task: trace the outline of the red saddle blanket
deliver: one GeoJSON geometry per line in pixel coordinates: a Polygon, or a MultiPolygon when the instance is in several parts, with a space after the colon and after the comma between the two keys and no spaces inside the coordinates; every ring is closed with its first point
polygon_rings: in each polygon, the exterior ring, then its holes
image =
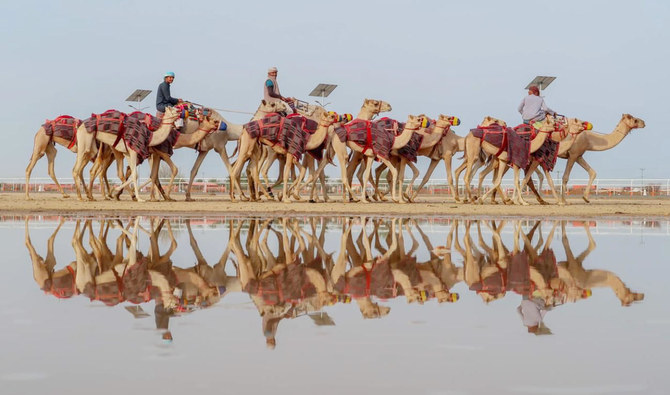
{"type": "Polygon", "coordinates": [[[377,120],[373,121],[373,125],[374,124],[389,132],[393,133],[394,136],[401,134],[405,126],[405,123],[399,122],[396,120],[386,117],[384,117],[377,120]]]}
{"type": "Polygon", "coordinates": [[[259,279],[251,279],[246,285],[243,290],[250,294],[260,296],[267,305],[275,305],[286,302],[297,302],[310,297],[316,295],[316,288],[310,281],[308,276],[305,270],[307,266],[300,264],[289,264],[286,269],[266,277],[259,279]]]}
{"type": "Polygon", "coordinates": [[[424,135],[417,133],[413,133],[408,143],[404,146],[398,149],[398,155],[404,158],[408,161],[416,163],[417,159],[417,153],[423,141],[424,135]]]}
{"type": "Polygon", "coordinates": [[[351,295],[356,298],[375,296],[382,299],[390,299],[397,296],[394,278],[388,260],[376,261],[368,271],[364,266],[362,271],[352,276],[341,276],[333,287],[339,294],[351,295]]]}
{"type": "Polygon", "coordinates": [[[531,141],[536,135],[536,131],[531,125],[522,124],[508,130],[507,134],[508,146],[507,144],[508,162],[517,166],[522,169],[526,169],[530,163],[530,149],[531,141]]]}
{"type": "Polygon", "coordinates": [[[543,145],[538,150],[531,154],[534,159],[538,161],[543,168],[548,171],[552,171],[556,163],[560,143],[547,138],[543,145]]]}
{"type": "MultiPolygon", "coordinates": [[[[145,117],[137,115],[130,117],[126,114],[116,110],[109,110],[101,114],[94,114],[83,122],[88,132],[103,132],[118,135],[113,147],[117,147],[120,142],[124,144],[126,148],[135,151],[138,156],[137,164],[142,163],[149,155],[148,149],[152,134],[145,117]]],[[[152,125],[157,121],[151,120],[152,125]]]]}
{"type": "Polygon", "coordinates": [[[507,132],[511,128],[504,128],[499,125],[493,125],[485,127],[478,127],[469,131],[476,137],[499,148],[499,154],[507,150],[507,132]]]}
{"type": "Polygon", "coordinates": [[[82,121],[73,117],[66,115],[62,115],[53,120],[48,120],[41,126],[45,129],[45,133],[52,141],[54,137],[56,137],[71,141],[69,142],[68,149],[72,148],[76,142],[76,134],[77,128],[81,125],[82,121]]]}
{"type": "Polygon", "coordinates": [[[91,117],[83,121],[88,132],[104,132],[116,134],[123,131],[123,121],[127,115],[117,110],[108,110],[100,114],[92,114],[91,117]]]}
{"type": "Polygon", "coordinates": [[[300,127],[298,123],[279,114],[275,113],[267,115],[261,119],[244,124],[244,128],[251,137],[255,139],[262,138],[270,141],[274,145],[278,144],[283,148],[297,160],[300,160],[305,151],[305,147],[309,134],[300,127]]]}
{"type": "Polygon", "coordinates": [[[335,133],[342,142],[352,142],[362,147],[364,153],[370,148],[376,155],[383,158],[388,159],[396,136],[373,122],[365,120],[356,119],[335,129],[335,133]]]}
{"type": "MultiPolygon", "coordinates": [[[[286,117],[294,122],[297,122],[302,129],[309,134],[314,134],[318,126],[318,122],[299,114],[291,114],[286,117]]],[[[323,154],[326,147],[326,138],[317,148],[315,148],[306,152],[319,161],[323,159],[323,154]]]]}
{"type": "MultiPolygon", "coordinates": [[[[173,126],[167,138],[161,144],[151,147],[153,150],[163,152],[171,156],[174,152],[173,148],[180,134],[176,127],[173,126]]],[[[150,131],[152,132],[158,129],[161,125],[162,120],[147,113],[137,111],[128,115],[128,118],[134,118],[138,121],[145,123],[150,131]]]]}

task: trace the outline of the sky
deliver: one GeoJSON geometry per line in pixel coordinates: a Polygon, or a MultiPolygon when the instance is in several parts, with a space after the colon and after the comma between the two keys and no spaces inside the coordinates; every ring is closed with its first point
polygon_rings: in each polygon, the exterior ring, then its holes
{"type": "MultiPolygon", "coordinates": [[[[455,115],[463,120],[456,133],[463,136],[489,114],[515,125],[522,122],[516,108],[527,93],[523,88],[538,74],[558,77],[543,93],[547,104],[559,113],[593,122],[595,131],[610,133],[625,112],[645,120],[647,128],[635,131],[614,149],[584,156],[602,178],[670,178],[670,167],[665,150],[670,148],[670,134],[661,116],[666,113],[668,82],[670,3],[659,1],[393,1],[275,2],[263,1],[230,2],[210,1],[0,1],[0,68],[4,77],[0,85],[0,130],[6,142],[0,146],[1,178],[22,178],[32,150],[34,135],[44,121],[65,114],[83,119],[111,108],[131,112],[125,99],[136,89],[149,89],[153,91],[141,104],[148,112],[155,113],[155,91],[166,71],[176,72],[171,95],[218,109],[253,112],[259,104],[268,66],[277,66],[282,94],[313,102],[308,95],[319,82],[339,85],[326,100],[327,109],[356,114],[365,98],[383,99],[394,107],[389,116],[404,122],[408,114],[455,115]]],[[[57,146],[56,172],[63,181],[69,182],[75,155],[57,146]]],[[[209,154],[198,177],[228,177],[219,157],[209,154]]],[[[197,154],[193,150],[179,149],[173,157],[183,176],[188,174],[197,154]]],[[[230,123],[247,123],[251,115],[220,111],[230,123]]],[[[32,177],[47,177],[45,158],[34,169],[32,177]]],[[[584,178],[587,174],[576,166],[572,177],[584,178]]],[[[446,178],[441,164],[433,177],[446,178]]],[[[562,171],[566,161],[559,161],[557,169],[562,171]]],[[[425,158],[418,166],[427,167],[425,158]]]]}

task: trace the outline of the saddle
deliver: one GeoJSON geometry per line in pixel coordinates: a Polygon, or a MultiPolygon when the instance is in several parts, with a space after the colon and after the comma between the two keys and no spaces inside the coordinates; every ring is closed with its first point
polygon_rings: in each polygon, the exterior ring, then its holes
{"type": "Polygon", "coordinates": [[[371,149],[375,155],[383,158],[388,159],[395,139],[395,134],[389,132],[377,124],[366,120],[356,119],[335,129],[335,133],[342,142],[352,142],[363,148],[363,153],[371,149]]]}
{"type": "Polygon", "coordinates": [[[299,126],[299,123],[292,120],[277,113],[267,115],[261,119],[244,124],[244,128],[251,137],[255,139],[262,138],[271,142],[273,146],[278,144],[283,148],[297,160],[300,160],[305,151],[305,147],[309,134],[299,126]]]}
{"type": "Polygon", "coordinates": [[[54,137],[62,138],[70,141],[67,148],[70,149],[76,144],[76,131],[83,121],[67,115],[62,115],[53,120],[46,120],[42,127],[45,131],[45,133],[50,139],[51,142],[54,137]]]}

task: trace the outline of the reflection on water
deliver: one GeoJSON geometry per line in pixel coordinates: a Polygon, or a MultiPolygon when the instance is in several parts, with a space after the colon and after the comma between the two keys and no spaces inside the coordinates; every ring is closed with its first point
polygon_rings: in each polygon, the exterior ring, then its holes
{"type": "Polygon", "coordinates": [[[459,303],[466,298],[475,298],[486,304],[496,304],[501,299],[512,297],[518,300],[517,314],[521,329],[536,335],[553,334],[545,322],[552,312],[591,297],[594,289],[609,288],[622,307],[644,300],[644,293],[629,289],[616,273],[585,265],[596,246],[589,222],[506,220],[464,220],[446,219],[428,222],[406,219],[358,217],[322,218],[227,218],[197,227],[228,235],[203,244],[198,242],[191,219],[139,218],[129,219],[58,219],[45,245],[32,245],[31,228],[45,224],[25,219],[25,243],[30,254],[34,280],[46,294],[60,299],[85,298],[98,305],[114,306],[121,304],[137,319],[152,317],[163,341],[172,342],[170,322],[174,318],[224,303],[229,294],[246,293],[258,312],[257,323],[268,347],[274,349],[282,335],[282,322],[306,316],[319,326],[332,326],[337,324],[327,311],[337,305],[356,310],[362,319],[381,320],[393,315],[392,302],[397,299],[416,306],[459,303]],[[196,258],[196,264],[189,267],[172,260],[173,255],[185,248],[196,258]],[[73,260],[57,258],[54,246],[64,244],[71,240],[73,260]],[[587,239],[586,246],[573,251],[572,238],[587,239]],[[221,256],[217,260],[205,259],[213,250],[221,256]],[[188,233],[188,244],[177,241],[184,232],[188,233]]]}

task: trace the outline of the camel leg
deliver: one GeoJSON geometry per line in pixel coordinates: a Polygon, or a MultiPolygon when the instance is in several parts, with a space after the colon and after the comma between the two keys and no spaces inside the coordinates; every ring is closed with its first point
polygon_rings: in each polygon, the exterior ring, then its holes
{"type": "MultiPolygon", "coordinates": [[[[25,189],[26,199],[30,201],[29,190],[29,186],[30,178],[32,171],[38,160],[42,158],[50,146],[55,150],[45,133],[44,129],[41,126],[36,134],[34,140],[33,152],[31,156],[30,161],[25,171],[26,179],[25,189]]],[[[49,161],[51,162],[55,157],[55,152],[53,156],[49,161]]],[[[61,193],[63,193],[62,188],[58,188],[61,189],[61,193]]],[[[58,184],[57,180],[56,182],[57,186],[58,184]]],[[[53,177],[55,181],[55,176],[53,177]]]]}
{"type": "Polygon", "coordinates": [[[83,132],[77,131],[77,137],[78,145],[77,156],[72,173],[75,185],[78,200],[83,201],[81,191],[84,185],[83,170],[87,163],[91,154],[92,148],[89,146],[93,144],[93,142],[89,140],[93,137],[84,135],[89,133],[84,128],[83,132]]]}
{"type": "MultiPolygon", "coordinates": [[[[463,171],[464,170],[466,169],[467,165],[466,161],[463,161],[456,169],[454,172],[454,184],[455,200],[458,202],[462,201],[461,200],[459,196],[458,187],[458,186],[460,175],[463,171]]],[[[467,196],[466,196],[463,201],[463,202],[467,202],[467,196]]]]}
{"type": "Polygon", "coordinates": [[[363,176],[363,180],[361,186],[361,203],[369,203],[368,199],[367,201],[366,190],[367,184],[370,178],[371,170],[374,158],[370,156],[365,156],[365,166],[363,176]]]}
{"type": "Polygon", "coordinates": [[[582,155],[575,162],[580,165],[589,175],[589,180],[583,195],[583,200],[588,203],[590,203],[589,196],[590,196],[591,188],[595,179],[597,174],[595,170],[593,170],[591,166],[586,162],[582,155]]]}
{"type": "MultiPolygon", "coordinates": [[[[261,182],[263,183],[261,187],[265,188],[274,199],[272,188],[269,183],[268,176],[268,172],[270,168],[274,161],[278,159],[278,154],[271,150],[264,146],[263,150],[263,154],[261,157],[261,161],[260,174],[261,182]]],[[[282,179],[282,174],[280,174],[277,180],[282,179]]]]}
{"type": "Polygon", "coordinates": [[[405,196],[409,202],[414,202],[413,197],[414,193],[413,189],[413,185],[415,181],[418,177],[419,175],[419,171],[417,167],[411,162],[407,162],[407,163],[412,171],[412,178],[408,184],[405,195],[405,196]]]}
{"type": "MultiPolygon", "coordinates": [[[[220,150],[215,148],[215,149],[224,163],[229,175],[231,174],[232,170],[232,166],[230,162],[229,157],[227,153],[225,147],[225,143],[229,140],[226,140],[220,150]]],[[[241,189],[237,192],[239,192],[242,200],[249,200],[249,199],[241,189]]],[[[190,200],[190,195],[189,198],[190,200]]]]}
{"type": "MultiPolygon", "coordinates": [[[[399,178],[398,175],[398,171],[394,165],[390,162],[391,161],[381,157],[378,157],[379,160],[386,165],[390,172],[392,176],[391,187],[391,195],[393,200],[397,203],[407,203],[402,198],[401,194],[402,190],[398,190],[398,193],[396,193],[396,184],[399,178]]],[[[373,162],[373,158],[370,157],[369,162],[371,167],[373,162]]],[[[368,172],[368,178],[369,174],[366,167],[366,172],[368,172]]]]}
{"type": "Polygon", "coordinates": [[[530,205],[523,199],[522,195],[521,186],[519,176],[520,170],[518,166],[514,165],[513,167],[514,173],[514,186],[515,184],[514,198],[515,202],[525,206],[530,205]]]}
{"type": "Polygon", "coordinates": [[[337,157],[340,169],[341,175],[341,181],[343,185],[343,202],[348,202],[349,200],[347,194],[353,196],[353,192],[347,178],[347,160],[346,145],[339,140],[339,138],[332,138],[332,144],[337,157]]]}
{"type": "MultiPolygon", "coordinates": [[[[498,189],[501,184],[502,179],[504,171],[498,170],[496,174],[493,187],[484,194],[484,195],[480,197],[475,201],[481,204],[482,204],[489,195],[493,193],[496,189],[498,189]]],[[[498,161],[498,167],[502,169],[505,165],[506,167],[506,162],[499,160],[498,161]]]]}
{"type": "Polygon", "coordinates": [[[415,192],[413,192],[412,199],[413,200],[416,198],[424,186],[428,181],[432,175],[433,172],[436,167],[439,163],[440,159],[431,159],[431,161],[427,170],[420,184],[417,188],[415,192]]]}
{"type": "Polygon", "coordinates": [[[562,184],[561,199],[564,204],[568,204],[566,200],[565,196],[567,192],[567,185],[571,171],[575,163],[575,159],[571,158],[573,157],[568,157],[566,165],[562,179],[562,184]]]}
{"type": "MultiPolygon", "coordinates": [[[[188,184],[185,195],[185,201],[193,201],[191,195],[191,191],[192,185],[199,169],[206,156],[209,151],[202,151],[198,153],[198,154],[190,173],[189,183],[188,184]]],[[[229,174],[233,174],[231,170],[229,170],[229,174]]],[[[233,184],[231,179],[231,186],[233,184]]]]}
{"type": "Polygon", "coordinates": [[[293,165],[293,156],[287,153],[285,161],[283,178],[282,197],[282,202],[286,203],[290,203],[292,199],[288,195],[288,184],[291,173],[291,169],[293,165]]]}
{"type": "MultiPolygon", "coordinates": [[[[522,182],[521,186],[522,188],[526,185],[528,185],[535,195],[538,202],[542,205],[546,205],[548,204],[541,196],[535,187],[532,178],[532,174],[538,170],[539,162],[534,160],[529,167],[522,182]]],[[[554,196],[561,205],[560,200],[556,194],[555,190],[553,186],[553,180],[549,181],[548,182],[555,196],[554,196]]],[[[548,180],[551,177],[547,176],[548,180]]],[[[542,181],[540,179],[540,186],[542,181]]],[[[539,170],[537,173],[539,174],[539,170]]]]}

